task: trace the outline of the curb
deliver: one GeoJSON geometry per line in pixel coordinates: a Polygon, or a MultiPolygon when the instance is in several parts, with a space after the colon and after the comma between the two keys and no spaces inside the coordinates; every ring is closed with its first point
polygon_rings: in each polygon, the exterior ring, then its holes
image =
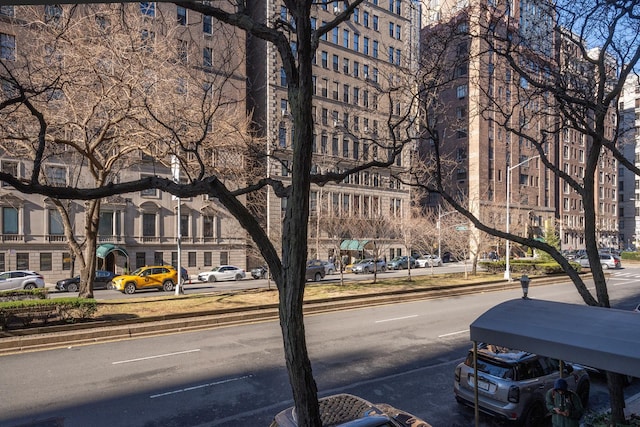
{"type": "MultiPolygon", "coordinates": [[[[0,338],[0,355],[65,347],[175,333],[267,321],[278,319],[278,304],[261,306],[168,316],[151,317],[143,319],[95,322],[8,331],[6,336],[0,338]]],[[[371,296],[349,296],[305,302],[303,309],[304,315],[370,306],[437,298],[449,296],[520,288],[520,283],[516,281],[509,282],[498,280],[470,285],[455,285],[438,287],[427,290],[406,290],[371,296]]],[[[569,280],[565,275],[560,277],[533,277],[530,286],[540,286],[569,280]]]]}

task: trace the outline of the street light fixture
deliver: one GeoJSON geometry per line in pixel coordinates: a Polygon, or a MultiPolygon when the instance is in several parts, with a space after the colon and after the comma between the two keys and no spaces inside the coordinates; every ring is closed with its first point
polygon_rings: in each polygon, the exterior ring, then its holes
{"type": "MultiPolygon", "coordinates": [[[[507,168],[507,173],[506,216],[506,233],[509,234],[510,232],[510,209],[511,187],[511,171],[516,168],[532,160],[540,157],[540,155],[537,155],[526,159],[513,166],[507,168]]],[[[510,241],[507,237],[506,244],[506,262],[504,276],[505,280],[511,281],[510,262],[510,241]]]]}
{"type": "Polygon", "coordinates": [[[442,206],[438,205],[438,218],[437,222],[438,240],[438,256],[442,261],[441,248],[441,218],[447,215],[456,213],[459,211],[453,210],[455,211],[450,211],[443,213],[441,211],[441,207],[442,206]]]}

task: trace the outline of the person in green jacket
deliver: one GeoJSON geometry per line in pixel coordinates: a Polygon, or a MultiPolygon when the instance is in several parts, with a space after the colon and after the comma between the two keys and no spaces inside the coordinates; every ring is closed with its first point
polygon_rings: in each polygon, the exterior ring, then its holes
{"type": "Polygon", "coordinates": [[[547,392],[546,397],[546,405],[548,410],[552,415],[552,423],[553,427],[579,427],[579,421],[583,414],[584,410],[579,396],[575,393],[568,389],[568,385],[565,379],[559,378],[554,382],[554,387],[547,392]]]}

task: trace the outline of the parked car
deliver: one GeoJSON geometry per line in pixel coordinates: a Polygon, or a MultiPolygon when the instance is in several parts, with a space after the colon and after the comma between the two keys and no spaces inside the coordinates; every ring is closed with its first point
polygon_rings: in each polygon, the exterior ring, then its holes
{"type": "Polygon", "coordinates": [[[438,255],[423,255],[423,256],[417,259],[416,262],[416,267],[424,268],[433,266],[436,267],[442,266],[443,262],[442,261],[438,255]]]}
{"type": "MultiPolygon", "coordinates": [[[[185,267],[181,266],[181,277],[182,281],[187,282],[189,281],[189,277],[187,269],[185,267]]],[[[173,267],[177,269],[177,268],[174,264],[173,267]]]]}
{"type": "Polygon", "coordinates": [[[335,273],[336,272],[336,268],[334,263],[330,261],[322,261],[325,271],[325,275],[330,275],[335,273]]]}
{"type": "Polygon", "coordinates": [[[352,267],[352,272],[357,274],[362,273],[366,274],[376,272],[382,272],[386,271],[386,263],[384,260],[380,259],[374,262],[374,260],[370,258],[366,259],[363,259],[352,267]]]}
{"type": "Polygon", "coordinates": [[[132,294],[141,289],[154,289],[163,290],[169,292],[173,291],[178,280],[177,270],[172,266],[166,264],[161,266],[147,266],[139,268],[130,274],[117,276],[111,280],[113,288],[127,294],[132,294]]]}
{"type": "Polygon", "coordinates": [[[263,279],[267,278],[268,270],[266,266],[262,266],[254,268],[253,268],[250,272],[253,279],[263,279]]]}
{"type": "MultiPolygon", "coordinates": [[[[546,392],[553,387],[555,380],[560,378],[560,362],[556,359],[491,345],[481,344],[478,348],[478,399],[480,411],[504,420],[515,421],[526,426],[538,426],[546,415],[545,398],[546,392]]],[[[454,391],[457,402],[474,408],[474,382],[473,351],[469,351],[466,360],[454,369],[454,391]]],[[[571,390],[577,393],[586,409],[589,400],[590,380],[587,370],[582,366],[565,362],[562,376],[567,382],[571,390]]]]}
{"type": "MultiPolygon", "coordinates": [[[[618,256],[610,254],[606,254],[600,253],[599,255],[601,264],[603,269],[613,269],[622,268],[621,260],[618,256]]],[[[575,259],[574,261],[579,263],[583,268],[590,268],[589,260],[587,255],[583,255],[575,259]]]]}
{"type": "MultiPolygon", "coordinates": [[[[338,394],[318,399],[322,424],[337,427],[343,426],[382,427],[431,427],[428,423],[411,414],[395,408],[387,404],[373,404],[366,400],[350,394],[338,394]]],[[[298,423],[294,407],[290,407],[277,414],[269,427],[297,427],[298,423]]]]}
{"type": "MultiPolygon", "coordinates": [[[[93,289],[108,289],[111,287],[113,278],[116,277],[115,273],[109,271],[101,270],[97,270],[94,277],[93,289]]],[[[77,292],[79,288],[80,280],[80,275],[77,275],[76,277],[64,279],[57,282],[55,288],[60,291],[73,292],[77,292]]]]}
{"type": "Polygon", "coordinates": [[[217,267],[210,271],[198,273],[198,280],[202,282],[208,282],[212,283],[218,281],[233,280],[237,281],[245,278],[246,274],[244,270],[238,267],[230,265],[222,265],[217,267]]]}
{"type": "Polygon", "coordinates": [[[7,271],[0,273],[0,290],[7,290],[24,289],[28,290],[38,288],[45,288],[45,283],[42,275],[34,271],[28,270],[16,270],[14,271],[7,271]]]}
{"type": "Polygon", "coordinates": [[[325,277],[325,268],[323,262],[319,260],[307,260],[306,271],[305,276],[307,280],[319,281],[325,277]]]}
{"type": "Polygon", "coordinates": [[[406,269],[410,267],[415,269],[416,261],[413,257],[403,256],[399,256],[393,258],[387,265],[388,270],[389,269],[397,270],[402,269],[406,269]]]}

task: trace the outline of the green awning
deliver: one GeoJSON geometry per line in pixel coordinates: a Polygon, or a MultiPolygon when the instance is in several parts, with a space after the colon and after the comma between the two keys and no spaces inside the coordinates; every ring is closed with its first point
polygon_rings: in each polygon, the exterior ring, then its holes
{"type": "Polygon", "coordinates": [[[340,248],[341,250],[352,251],[362,251],[364,248],[369,242],[368,240],[345,240],[341,242],[340,248]]]}
{"type": "Polygon", "coordinates": [[[128,258],[129,256],[127,252],[123,247],[113,244],[102,244],[97,247],[96,256],[103,259],[107,257],[111,252],[117,251],[121,253],[128,258]]]}

